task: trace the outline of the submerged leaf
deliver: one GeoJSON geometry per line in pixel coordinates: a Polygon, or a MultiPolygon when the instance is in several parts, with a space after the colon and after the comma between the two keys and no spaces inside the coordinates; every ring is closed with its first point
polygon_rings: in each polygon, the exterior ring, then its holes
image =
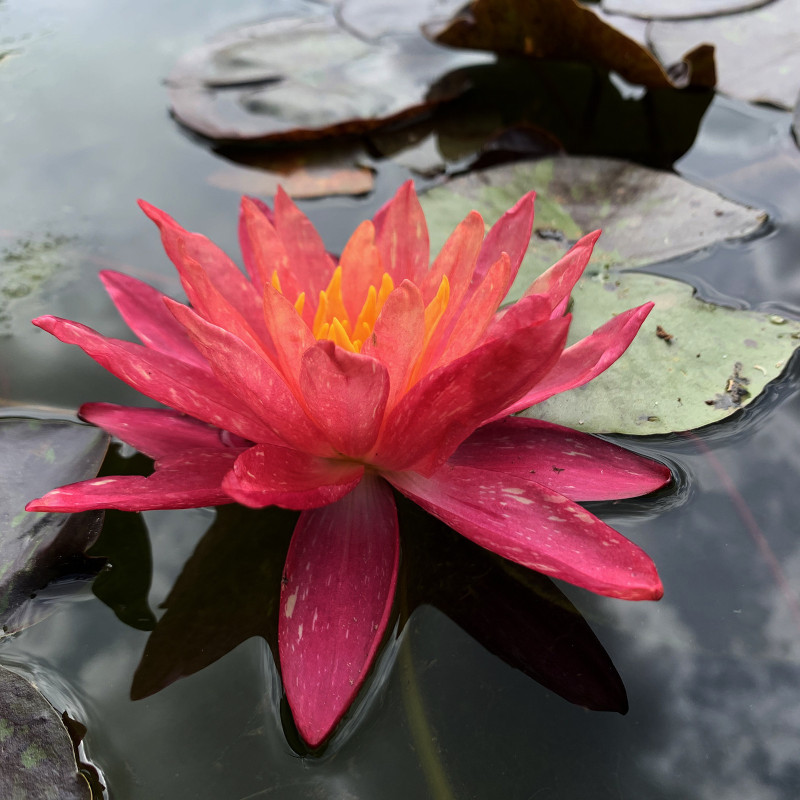
{"type": "Polygon", "coordinates": [[[602,20],[589,9],[575,0],[474,0],[467,10],[458,15],[445,26],[426,26],[426,32],[438,42],[449,46],[489,50],[505,54],[516,54],[538,59],[546,58],[571,61],[585,61],[617,73],[631,83],[653,88],[697,86],[710,87],[716,83],[713,48],[697,43],[706,41],[701,35],[692,44],[693,49],[678,58],[676,67],[664,68],[647,49],[602,20]]]}
{"type": "Polygon", "coordinates": [[[104,562],[87,558],[84,553],[98,536],[102,524],[103,512],[91,511],[75,515],[24,512],[26,501],[56,485],[87,479],[97,474],[108,444],[108,436],[99,429],[66,421],[5,418],[0,420],[0,618],[5,633],[17,631],[38,621],[52,611],[52,601],[73,584],[51,584],[60,581],[92,576],[104,562]]]}
{"type": "Polygon", "coordinates": [[[79,772],[70,736],[59,714],[30,682],[14,672],[0,666],[0,796],[14,800],[90,800],[92,795],[86,778],[79,772]]]}

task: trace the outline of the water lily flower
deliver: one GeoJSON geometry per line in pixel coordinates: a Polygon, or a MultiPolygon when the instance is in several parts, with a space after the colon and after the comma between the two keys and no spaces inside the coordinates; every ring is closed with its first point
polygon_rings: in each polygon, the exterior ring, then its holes
{"type": "Polygon", "coordinates": [[[670,478],[668,468],[587,434],[511,414],[595,378],[626,350],[652,306],[648,304],[620,314],[585,339],[567,347],[569,294],[587,263],[599,232],[584,237],[513,305],[500,309],[528,246],[533,220],[533,192],[525,196],[485,234],[481,216],[474,211],[457,227],[431,265],[425,218],[410,181],[376,216],[357,227],[338,261],[330,256],[310,222],[281,190],[272,210],[252,198],[241,201],[240,240],[247,276],[209,239],[183,229],[165,213],[143,202],[142,209],[159,227],[166,252],[178,271],[190,305],[179,303],[132,277],[108,271],[100,274],[115,304],[141,344],[108,338],[76,322],[44,315],[33,322],[66,343],[76,344],[110,372],[168,408],[129,408],[103,403],[84,404],[80,415],[156,460],[151,476],[109,476],[58,488],[27,505],[28,510],[69,512],[93,508],[135,510],[195,507],[235,502],[254,507],[274,505],[301,510],[283,572],[279,629],[279,657],[285,691],[299,731],[308,744],[316,747],[328,736],[354,699],[375,657],[390,616],[398,570],[399,538],[393,487],[475,543],[527,567],[611,597],[658,600],[663,590],[653,563],[643,551],[583,508],[578,502],[638,496],[663,486],[670,478]]]}

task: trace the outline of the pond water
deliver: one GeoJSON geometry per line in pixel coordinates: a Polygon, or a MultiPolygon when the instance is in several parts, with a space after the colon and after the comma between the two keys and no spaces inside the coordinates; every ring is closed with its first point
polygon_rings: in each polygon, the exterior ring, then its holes
{"type": "MultiPolygon", "coordinates": [[[[203,585],[220,590],[201,618],[209,649],[224,648],[225,631],[246,629],[232,596],[254,571],[241,557],[261,537],[280,552],[287,518],[261,514],[227,518],[207,537],[215,513],[207,509],[110,516],[108,537],[117,537],[115,569],[131,569],[134,587],[109,589],[105,604],[87,589],[41,623],[0,642],[0,662],[33,679],[53,704],[86,724],[85,755],[100,770],[109,798],[228,800],[256,798],[513,798],[527,799],[606,798],[788,800],[800,794],[800,494],[795,490],[800,469],[800,362],[796,357],[762,397],[727,422],[692,434],[636,440],[631,445],[672,465],[677,485],[657,497],[595,508],[596,512],[653,556],[666,588],[660,603],[624,603],[560,585],[599,638],[625,684],[629,713],[587,711],[500,660],[466,631],[481,628],[474,616],[458,625],[457,576],[478,558],[470,545],[436,530],[442,541],[433,555],[417,556],[409,533],[401,632],[387,645],[366,695],[322,755],[305,755],[282,711],[278,678],[265,639],[252,635],[214,663],[144,699],[130,700],[131,682],[149,637],[149,607],[156,613],[201,539],[206,547],[203,585]],[[449,605],[424,580],[449,590],[449,605]]],[[[150,223],[135,208],[142,196],[235,254],[238,195],[208,183],[222,159],[178,129],[168,115],[163,80],[179,55],[218,30],[260,18],[264,3],[4,0],[0,5],[0,71],[1,247],[4,252],[0,317],[0,395],[11,405],[73,409],[88,399],[142,405],[142,398],[83,355],[30,326],[29,319],[45,312],[77,320],[114,337],[127,334],[95,275],[101,267],[121,268],[177,296],[178,283],[150,223]],[[22,253],[29,272],[19,272],[13,253],[22,253]]],[[[751,241],[727,243],[653,269],[689,281],[710,299],[800,318],[800,154],[790,136],[791,115],[716,96],[704,116],[696,142],[674,167],[683,177],[770,212],[769,230],[751,241]]],[[[373,214],[407,175],[403,167],[383,162],[370,196],[302,203],[335,252],[358,221],[373,214]]],[[[424,533],[433,524],[405,508],[408,526],[424,533]]],[[[544,624],[532,618],[530,636],[544,624]]],[[[558,685],[558,661],[549,678],[558,685]]]]}

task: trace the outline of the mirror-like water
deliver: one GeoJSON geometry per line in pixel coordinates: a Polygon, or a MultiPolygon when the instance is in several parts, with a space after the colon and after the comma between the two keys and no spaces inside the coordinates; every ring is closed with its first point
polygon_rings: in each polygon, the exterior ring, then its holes
{"type": "MultiPolygon", "coordinates": [[[[740,416],[708,432],[637,442],[637,446],[669,460],[686,475],[679,495],[601,508],[605,519],[646,548],[659,567],[667,593],[659,604],[627,604],[563,586],[608,651],[628,690],[629,714],[590,712],[568,702],[498,659],[437,608],[419,606],[380,664],[372,696],[322,758],[299,757],[281,727],[276,672],[263,638],[250,638],[214,664],[143,700],[130,701],[129,688],[149,634],[124,623],[97,597],[85,596],[0,646],[0,661],[34,678],[53,704],[87,724],[86,753],[102,772],[112,798],[230,800],[253,798],[605,799],[609,798],[789,800],[800,792],[800,560],[797,477],[800,472],[800,375],[796,358],[780,383],[740,416]]],[[[121,268],[175,295],[180,293],[155,231],[134,205],[140,196],[172,212],[188,229],[201,230],[234,255],[237,195],[209,184],[222,159],[182,134],[168,117],[162,81],[179,54],[221,28],[256,19],[265,11],[261,3],[54,2],[0,1],[0,49],[13,51],[0,65],[0,119],[2,292],[0,296],[0,397],[12,403],[74,408],[90,399],[142,405],[140,397],[81,354],[28,325],[41,312],[77,319],[111,336],[127,333],[94,275],[102,267],[121,268]]],[[[676,168],[692,180],[769,211],[774,224],[767,237],[729,244],[656,269],[691,281],[712,299],[731,298],[788,315],[800,316],[800,203],[800,155],[790,136],[790,115],[716,98],[705,116],[696,143],[676,168]]],[[[214,517],[209,510],[144,513],[154,563],[149,606],[157,610],[214,517]]],[[[401,168],[383,165],[371,196],[303,205],[335,251],[352,228],[385,200],[406,175],[401,168]]]]}

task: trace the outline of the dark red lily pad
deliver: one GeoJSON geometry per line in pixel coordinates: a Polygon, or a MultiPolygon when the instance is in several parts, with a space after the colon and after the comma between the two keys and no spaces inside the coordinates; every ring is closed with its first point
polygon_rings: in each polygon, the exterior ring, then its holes
{"type": "Polygon", "coordinates": [[[681,19],[704,18],[754,9],[768,4],[774,0],[602,0],[603,11],[616,14],[622,14],[645,19],[681,19]]]}
{"type": "Polygon", "coordinates": [[[33,685],[15,672],[0,667],[0,796],[14,800],[90,800],[92,796],[89,783],[79,771],[70,735],[59,714],[33,685]]]}
{"type": "Polygon", "coordinates": [[[182,124],[205,137],[222,142],[244,142],[307,141],[326,136],[359,134],[384,124],[415,116],[435,105],[460,94],[467,86],[455,79],[439,83],[440,78],[463,64],[486,62],[485,55],[447,52],[430,44],[419,36],[399,37],[377,43],[366,42],[340,27],[331,12],[280,18],[232,30],[182,57],[168,79],[173,114],[182,124]]]}
{"type": "Polygon", "coordinates": [[[51,613],[58,598],[74,590],[76,579],[93,577],[104,561],[85,557],[85,551],[96,539],[102,526],[103,512],[91,511],[73,515],[24,512],[25,503],[54,487],[89,478],[97,474],[108,445],[109,437],[98,429],[69,421],[5,418],[0,420],[0,619],[5,633],[15,632],[34,623],[51,613]]]}
{"type": "Polygon", "coordinates": [[[800,14],[795,0],[776,0],[760,9],[708,19],[673,22],[655,22],[647,27],[647,42],[663,64],[669,63],[690,43],[696,41],[698,36],[715,46],[719,80],[718,89],[728,95],[749,101],[769,103],[787,109],[792,108],[800,88],[800,14]]]}
{"type": "Polygon", "coordinates": [[[439,43],[455,47],[489,50],[504,54],[525,56],[530,58],[588,62],[617,73],[630,83],[655,88],[712,87],[716,82],[713,47],[701,43],[706,40],[701,36],[695,39],[691,49],[676,60],[674,65],[666,68],[645,48],[599,18],[593,11],[574,0],[474,0],[470,7],[445,25],[433,24],[426,26],[426,33],[439,43]]]}

